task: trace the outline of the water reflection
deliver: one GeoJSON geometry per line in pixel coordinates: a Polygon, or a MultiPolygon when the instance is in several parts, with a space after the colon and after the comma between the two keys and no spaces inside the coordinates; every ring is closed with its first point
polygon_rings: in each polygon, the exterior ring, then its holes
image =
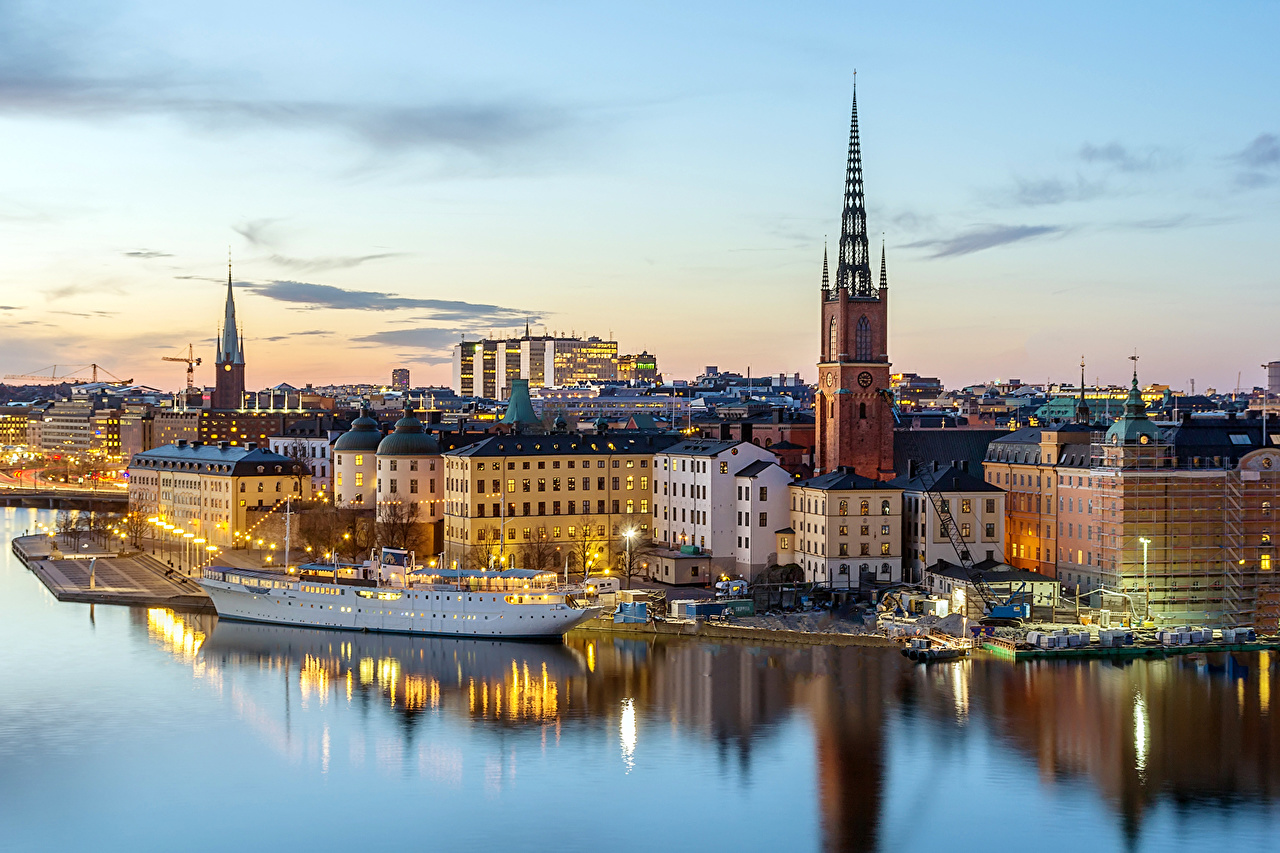
{"type": "MultiPolygon", "coordinates": [[[[710,744],[724,767],[746,780],[755,777],[754,757],[790,720],[807,720],[811,752],[796,755],[812,764],[811,784],[820,830],[816,845],[826,850],[876,850],[888,844],[892,770],[919,788],[940,761],[970,773],[964,746],[980,733],[999,746],[980,757],[994,777],[1019,766],[1035,767],[1042,791],[1084,781],[1113,809],[1112,826],[1133,845],[1155,806],[1260,805],[1273,812],[1280,793],[1280,729],[1269,705],[1274,656],[1218,654],[1156,661],[1012,664],[986,659],[926,667],[909,664],[893,652],[827,647],[766,648],[696,642],[574,637],[559,645],[351,634],[225,622],[147,610],[145,631],[153,643],[186,664],[221,693],[238,671],[270,675],[275,697],[236,686],[231,697],[238,713],[290,754],[312,756],[325,774],[339,749],[327,710],[335,703],[378,710],[400,724],[398,740],[346,730],[352,763],[368,754],[381,765],[410,768],[425,779],[458,785],[466,750],[455,741],[413,736],[426,720],[442,717],[467,722],[477,734],[507,744],[484,755],[484,790],[494,796],[515,776],[518,752],[503,733],[535,732],[544,753],[570,731],[606,731],[624,775],[644,769],[664,731],[710,744]],[[323,729],[293,743],[293,713],[318,710],[323,729]],[[912,754],[893,739],[906,736],[937,747],[912,754]]],[[[1007,790],[999,793],[1012,806],[1025,792],[1007,790]]]]}

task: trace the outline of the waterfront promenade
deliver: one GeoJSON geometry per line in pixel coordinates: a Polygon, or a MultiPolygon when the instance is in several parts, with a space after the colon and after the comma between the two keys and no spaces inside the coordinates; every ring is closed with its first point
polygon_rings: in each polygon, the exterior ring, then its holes
{"type": "Polygon", "coordinates": [[[156,606],[187,610],[212,610],[211,601],[193,580],[168,570],[161,562],[142,552],[121,556],[92,544],[78,549],[60,537],[55,541],[62,558],[52,558],[55,539],[46,535],[31,535],[13,538],[12,550],[22,563],[36,575],[50,592],[60,601],[138,606],[156,606]],[[90,578],[91,565],[93,569],[92,584],[90,578]]]}

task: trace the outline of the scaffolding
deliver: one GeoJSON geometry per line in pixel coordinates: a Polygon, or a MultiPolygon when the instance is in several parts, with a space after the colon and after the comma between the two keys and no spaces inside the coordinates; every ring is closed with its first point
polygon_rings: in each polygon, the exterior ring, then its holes
{"type": "Polygon", "coordinates": [[[1273,586],[1271,535],[1271,497],[1277,485],[1277,472],[1242,470],[1236,457],[1196,457],[1179,462],[1167,434],[1141,445],[1107,443],[1103,434],[1094,434],[1091,449],[1091,466],[1100,517],[1098,571],[1104,585],[1130,594],[1138,612],[1149,612],[1158,623],[1252,624],[1259,615],[1259,589],[1273,586]]]}

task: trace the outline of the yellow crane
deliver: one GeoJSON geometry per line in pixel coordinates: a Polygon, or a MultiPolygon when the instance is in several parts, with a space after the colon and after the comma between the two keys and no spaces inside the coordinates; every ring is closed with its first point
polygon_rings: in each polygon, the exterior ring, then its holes
{"type": "Polygon", "coordinates": [[[187,364],[186,377],[186,388],[188,392],[194,389],[194,367],[200,365],[202,362],[200,358],[194,357],[193,345],[189,343],[188,348],[188,352],[186,356],[162,357],[162,360],[168,362],[182,362],[187,364]]]}
{"type": "Polygon", "coordinates": [[[120,379],[98,364],[94,363],[88,365],[65,367],[62,375],[57,375],[57,365],[44,368],[33,374],[10,374],[5,376],[4,380],[39,381],[54,384],[59,383],[82,384],[99,381],[98,374],[102,373],[116,384],[129,384],[133,382],[132,378],[126,379],[120,379]],[[76,375],[85,371],[91,371],[91,379],[76,375]]]}

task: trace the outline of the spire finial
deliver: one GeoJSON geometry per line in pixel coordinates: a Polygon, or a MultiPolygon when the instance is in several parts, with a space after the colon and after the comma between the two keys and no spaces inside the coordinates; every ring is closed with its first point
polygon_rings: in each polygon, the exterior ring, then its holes
{"type": "Polygon", "coordinates": [[[1139,357],[1135,348],[1133,355],[1127,358],[1133,362],[1133,381],[1136,386],[1137,380],[1137,365],[1139,357]]]}
{"type": "Polygon", "coordinates": [[[884,236],[882,231],[882,253],[879,286],[882,291],[887,289],[887,271],[884,236]]]}
{"type": "Polygon", "coordinates": [[[836,287],[844,289],[853,297],[872,298],[876,296],[869,267],[869,253],[867,235],[865,201],[856,97],[856,70],[854,85],[842,221],[836,277],[836,287]]]}

